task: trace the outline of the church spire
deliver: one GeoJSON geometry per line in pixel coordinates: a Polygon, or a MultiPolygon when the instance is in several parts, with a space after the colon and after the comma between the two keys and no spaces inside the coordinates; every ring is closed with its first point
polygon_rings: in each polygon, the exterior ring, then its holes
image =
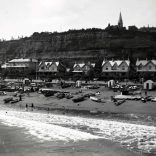
{"type": "Polygon", "coordinates": [[[120,13],[118,23],[118,27],[121,27],[119,28],[123,27],[123,22],[121,12],[120,13]]]}

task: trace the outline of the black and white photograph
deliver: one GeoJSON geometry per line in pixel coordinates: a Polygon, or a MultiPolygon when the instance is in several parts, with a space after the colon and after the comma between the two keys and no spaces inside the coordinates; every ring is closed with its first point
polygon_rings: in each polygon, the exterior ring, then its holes
{"type": "Polygon", "coordinates": [[[45,0],[0,0],[0,156],[156,156],[156,0],[45,0]]]}

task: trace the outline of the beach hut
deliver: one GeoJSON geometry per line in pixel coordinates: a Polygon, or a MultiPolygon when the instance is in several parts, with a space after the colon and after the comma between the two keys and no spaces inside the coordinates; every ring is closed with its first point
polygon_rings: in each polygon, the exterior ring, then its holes
{"type": "Polygon", "coordinates": [[[81,87],[82,82],[79,80],[77,81],[76,82],[76,87],[81,87]]]}
{"type": "Polygon", "coordinates": [[[152,90],[154,87],[154,82],[152,80],[148,80],[144,82],[144,89],[148,90],[152,90]]]}
{"type": "Polygon", "coordinates": [[[110,87],[113,87],[115,85],[115,81],[113,80],[109,80],[107,84],[109,88],[110,87]]]}
{"type": "Polygon", "coordinates": [[[30,84],[30,80],[27,78],[26,77],[23,81],[23,84],[28,85],[30,84]]]}

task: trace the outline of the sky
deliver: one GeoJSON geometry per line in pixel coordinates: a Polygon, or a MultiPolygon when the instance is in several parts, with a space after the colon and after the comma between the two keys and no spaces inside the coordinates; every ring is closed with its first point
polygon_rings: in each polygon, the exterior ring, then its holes
{"type": "Polygon", "coordinates": [[[17,38],[23,36],[23,37],[32,35],[34,31],[35,32],[52,32],[56,31],[59,32],[66,31],[70,29],[95,28],[100,28],[104,29],[109,23],[112,25],[116,25],[118,21],[120,11],[121,11],[123,20],[124,26],[128,27],[130,25],[135,25],[138,27],[149,26],[147,25],[156,27],[156,0],[0,0],[0,39],[5,39],[10,40],[12,37],[17,38]]]}

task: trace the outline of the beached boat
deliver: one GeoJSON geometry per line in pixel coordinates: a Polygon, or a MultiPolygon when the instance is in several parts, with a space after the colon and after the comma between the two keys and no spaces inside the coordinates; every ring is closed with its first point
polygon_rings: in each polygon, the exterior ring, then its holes
{"type": "Polygon", "coordinates": [[[79,96],[74,98],[71,100],[74,102],[80,102],[85,100],[85,97],[83,96],[79,96]]]}
{"type": "Polygon", "coordinates": [[[65,97],[66,99],[70,99],[73,98],[73,95],[69,94],[66,94],[65,97]]]}
{"type": "Polygon", "coordinates": [[[15,99],[9,102],[13,104],[14,103],[20,102],[19,101],[19,99],[15,99]]]}
{"type": "Polygon", "coordinates": [[[49,91],[45,92],[42,94],[46,97],[53,96],[54,94],[54,92],[50,92],[49,91]]]}
{"type": "Polygon", "coordinates": [[[139,95],[134,96],[132,95],[117,95],[113,97],[115,98],[113,99],[121,100],[125,100],[123,99],[128,100],[140,100],[141,98],[141,96],[139,95]]]}
{"type": "Polygon", "coordinates": [[[156,102],[156,97],[150,100],[153,102],[156,102]]]}
{"type": "Polygon", "coordinates": [[[90,99],[93,101],[97,102],[101,102],[101,99],[96,97],[90,96],[90,99]]]}
{"type": "Polygon", "coordinates": [[[125,99],[123,100],[118,100],[114,103],[117,107],[118,106],[124,103],[126,100],[125,99]]]}
{"type": "Polygon", "coordinates": [[[65,94],[63,93],[57,93],[56,96],[58,99],[61,99],[65,97],[65,94]]]}
{"type": "Polygon", "coordinates": [[[6,98],[2,101],[4,101],[4,103],[8,103],[14,99],[11,97],[8,98],[6,98]]]}
{"type": "Polygon", "coordinates": [[[84,94],[85,95],[83,96],[88,98],[92,96],[95,96],[95,93],[88,93],[84,94]]]}
{"type": "Polygon", "coordinates": [[[6,95],[6,92],[2,91],[0,91],[0,95],[6,95]]]}
{"type": "Polygon", "coordinates": [[[71,84],[69,84],[65,83],[61,85],[61,88],[66,88],[71,87],[71,84]]]}

